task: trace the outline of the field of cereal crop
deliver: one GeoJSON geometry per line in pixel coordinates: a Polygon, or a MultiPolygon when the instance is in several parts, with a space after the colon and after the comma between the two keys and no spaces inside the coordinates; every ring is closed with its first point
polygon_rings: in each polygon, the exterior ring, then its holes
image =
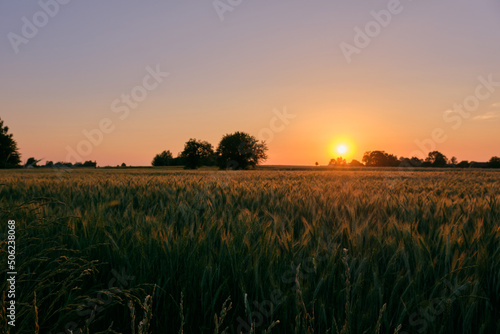
{"type": "MultiPolygon", "coordinates": [[[[3,278],[7,271],[7,220],[16,220],[17,318],[16,333],[223,333],[250,332],[289,333],[500,333],[500,172],[459,170],[393,172],[373,170],[286,171],[270,170],[223,172],[207,170],[191,171],[160,169],[116,169],[76,170],[60,173],[48,170],[0,171],[1,258],[3,278]]],[[[0,328],[6,328],[7,306],[4,301],[0,314],[0,328]]],[[[7,282],[1,282],[4,300],[7,282]]]]}

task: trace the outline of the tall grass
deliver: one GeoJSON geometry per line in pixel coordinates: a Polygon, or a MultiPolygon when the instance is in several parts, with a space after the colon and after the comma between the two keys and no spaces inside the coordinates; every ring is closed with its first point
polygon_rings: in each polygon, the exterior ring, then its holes
{"type": "MultiPolygon", "coordinates": [[[[235,172],[144,170],[117,170],[73,171],[62,176],[46,170],[0,171],[0,215],[2,220],[15,219],[17,223],[18,319],[15,333],[60,333],[68,328],[75,333],[135,333],[210,333],[243,331],[285,333],[500,333],[500,173],[464,171],[393,173],[374,171],[261,171],[235,172]]],[[[2,236],[2,272],[6,272],[5,222],[0,229],[2,236]]],[[[0,325],[5,328],[5,308],[0,308],[0,325]]]]}

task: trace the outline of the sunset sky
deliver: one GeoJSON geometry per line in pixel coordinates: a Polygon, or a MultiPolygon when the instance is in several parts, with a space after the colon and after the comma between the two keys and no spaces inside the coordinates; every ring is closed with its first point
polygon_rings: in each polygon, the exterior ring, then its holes
{"type": "Polygon", "coordinates": [[[500,155],[500,2],[496,0],[420,0],[310,1],[298,0],[264,1],[131,1],[24,0],[0,2],[0,94],[2,105],[0,116],[16,138],[24,161],[29,157],[58,161],[96,160],[99,165],[150,165],[153,155],[168,149],[176,155],[190,138],[206,140],[216,146],[223,134],[244,131],[268,142],[268,164],[313,165],[317,160],[321,165],[338,156],[337,146],[343,144],[348,147],[347,158],[361,160],[364,151],[383,150],[400,156],[425,155],[434,148],[460,160],[486,161],[493,155],[500,155]]]}

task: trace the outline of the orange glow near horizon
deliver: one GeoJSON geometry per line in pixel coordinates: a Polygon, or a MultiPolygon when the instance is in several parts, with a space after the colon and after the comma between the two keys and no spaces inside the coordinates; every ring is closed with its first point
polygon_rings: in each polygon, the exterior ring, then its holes
{"type": "Polygon", "coordinates": [[[349,162],[354,158],[356,154],[355,145],[353,141],[348,138],[344,137],[340,138],[337,138],[339,139],[333,141],[330,147],[330,152],[334,153],[333,154],[332,158],[336,158],[341,157],[345,159],[349,162]]]}

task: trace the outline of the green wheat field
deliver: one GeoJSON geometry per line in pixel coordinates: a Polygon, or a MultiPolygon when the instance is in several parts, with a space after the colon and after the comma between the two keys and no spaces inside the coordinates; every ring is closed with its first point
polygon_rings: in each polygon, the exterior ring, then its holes
{"type": "MultiPolygon", "coordinates": [[[[15,333],[306,333],[500,333],[500,172],[460,170],[319,170],[287,171],[270,169],[227,172],[212,170],[185,171],[180,169],[124,168],[56,171],[52,169],[0,171],[1,258],[3,278],[7,272],[7,220],[16,220],[16,322],[15,333]]],[[[1,330],[6,332],[6,279],[2,284],[1,330]]]]}

